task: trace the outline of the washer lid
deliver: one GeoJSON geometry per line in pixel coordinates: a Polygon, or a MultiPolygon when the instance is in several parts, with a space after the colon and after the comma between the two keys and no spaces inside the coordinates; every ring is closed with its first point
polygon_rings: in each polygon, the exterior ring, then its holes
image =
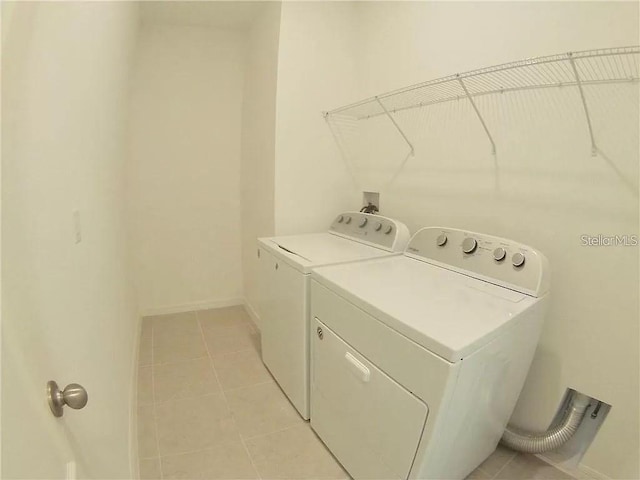
{"type": "Polygon", "coordinates": [[[399,256],[400,252],[394,253],[326,232],[322,233],[287,236],[264,238],[259,238],[259,244],[268,249],[298,270],[304,273],[310,273],[311,267],[372,259],[392,255],[399,256]]]}
{"type": "Polygon", "coordinates": [[[387,325],[450,362],[457,362],[498,336],[521,313],[537,303],[539,299],[406,256],[397,256],[372,261],[316,268],[312,274],[312,278],[353,303],[387,325]]]}

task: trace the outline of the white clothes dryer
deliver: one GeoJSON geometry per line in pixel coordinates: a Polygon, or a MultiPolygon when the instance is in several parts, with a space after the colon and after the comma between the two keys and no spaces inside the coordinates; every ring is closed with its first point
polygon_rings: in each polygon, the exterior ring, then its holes
{"type": "Polygon", "coordinates": [[[264,363],[304,420],[309,418],[309,280],[312,267],[361,261],[394,255],[401,255],[410,237],[407,227],[400,222],[382,216],[355,212],[348,212],[337,216],[327,232],[258,239],[260,297],[257,301],[257,312],[260,318],[262,357],[264,363]]]}
{"type": "Polygon", "coordinates": [[[549,287],[549,270],[546,258],[533,248],[507,239],[453,229],[425,228],[413,235],[404,255],[365,262],[316,268],[312,274],[311,426],[354,479],[462,479],[475,469],[495,448],[512,413],[526,377],[540,335],[549,287]]]}

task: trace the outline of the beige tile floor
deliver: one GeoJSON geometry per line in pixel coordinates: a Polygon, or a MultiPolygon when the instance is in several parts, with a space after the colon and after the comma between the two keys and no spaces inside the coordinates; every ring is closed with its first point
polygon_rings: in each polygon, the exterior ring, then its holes
{"type": "MultiPolygon", "coordinates": [[[[140,344],[138,395],[138,439],[141,479],[349,479],[347,474],[290,404],[261,361],[259,334],[242,307],[227,308],[144,318],[140,344]]],[[[532,456],[518,455],[500,446],[468,479],[543,480],[571,479],[571,477],[532,456]]]]}

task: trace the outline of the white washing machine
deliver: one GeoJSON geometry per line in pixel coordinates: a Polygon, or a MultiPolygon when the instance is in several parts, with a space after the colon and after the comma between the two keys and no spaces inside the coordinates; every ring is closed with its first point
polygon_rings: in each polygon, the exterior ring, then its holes
{"type": "Polygon", "coordinates": [[[413,236],[403,256],[314,269],[311,284],[312,347],[311,370],[311,426],[354,479],[463,479],[494,451],[516,403],[536,349],[548,297],[549,271],[545,256],[532,248],[509,240],[454,229],[424,228],[413,236]]]}
{"type": "Polygon", "coordinates": [[[309,419],[309,279],[312,268],[317,266],[359,261],[401,254],[410,238],[409,231],[404,224],[385,217],[357,212],[347,212],[336,217],[328,231],[323,233],[263,238],[258,239],[260,297],[257,302],[257,310],[260,317],[263,361],[292,403],[303,418],[309,419]]]}

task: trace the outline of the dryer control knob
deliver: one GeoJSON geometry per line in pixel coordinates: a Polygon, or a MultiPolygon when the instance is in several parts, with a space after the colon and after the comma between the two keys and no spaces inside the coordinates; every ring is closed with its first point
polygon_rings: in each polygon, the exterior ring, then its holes
{"type": "Polygon", "coordinates": [[[350,224],[352,219],[350,216],[347,216],[345,220],[346,225],[347,224],[350,224]]]}
{"type": "Polygon", "coordinates": [[[515,267],[522,267],[525,263],[525,259],[526,261],[524,254],[517,252],[512,257],[512,265],[515,267]]]}
{"type": "Polygon", "coordinates": [[[387,226],[384,232],[384,233],[388,235],[389,234],[393,231],[393,227],[394,226],[390,225],[388,226],[387,226]]]}
{"type": "Polygon", "coordinates": [[[359,227],[362,228],[368,223],[368,219],[365,217],[363,218],[362,218],[359,224],[359,227]]]}
{"type": "Polygon", "coordinates": [[[438,246],[442,247],[443,246],[447,243],[448,238],[447,238],[446,234],[442,233],[444,234],[439,235],[436,240],[438,246]]]}
{"type": "Polygon", "coordinates": [[[342,215],[341,214],[338,218],[338,223],[343,223],[344,221],[344,216],[342,215]]]}
{"type": "Polygon", "coordinates": [[[506,251],[503,247],[499,247],[495,249],[494,248],[493,255],[494,259],[499,262],[503,261],[506,257],[506,251]]]}
{"type": "Polygon", "coordinates": [[[466,237],[468,238],[465,238],[462,244],[462,249],[464,253],[469,254],[473,253],[476,250],[477,246],[477,242],[474,238],[470,237],[466,237]]]}
{"type": "Polygon", "coordinates": [[[375,231],[380,231],[382,228],[382,223],[378,222],[376,222],[375,227],[375,231]]]}

